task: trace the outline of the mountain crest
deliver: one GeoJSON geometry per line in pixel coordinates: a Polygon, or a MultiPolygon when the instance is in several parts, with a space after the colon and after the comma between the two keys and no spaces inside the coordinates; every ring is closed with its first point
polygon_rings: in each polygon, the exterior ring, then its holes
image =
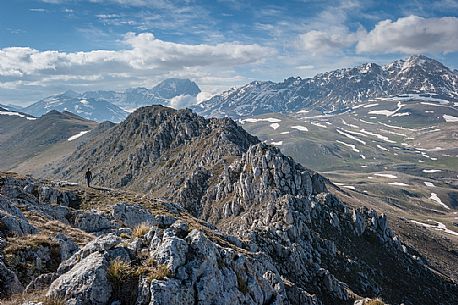
{"type": "Polygon", "coordinates": [[[205,101],[195,108],[201,114],[207,116],[221,116],[242,117],[274,112],[294,112],[304,109],[317,110],[323,112],[341,112],[370,99],[412,93],[434,93],[448,99],[453,100],[458,98],[458,75],[437,61],[422,55],[415,55],[383,66],[373,63],[364,64],[354,68],[339,69],[319,74],[312,78],[303,79],[297,78],[290,78],[280,83],[264,82],[259,84],[254,82],[237,89],[230,90],[205,101]]]}

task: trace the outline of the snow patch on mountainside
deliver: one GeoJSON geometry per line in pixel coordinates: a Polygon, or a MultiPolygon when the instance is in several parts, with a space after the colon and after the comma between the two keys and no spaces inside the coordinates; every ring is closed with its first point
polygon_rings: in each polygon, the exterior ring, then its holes
{"type": "Polygon", "coordinates": [[[356,150],[356,146],[352,144],[349,144],[339,140],[336,140],[336,142],[345,146],[352,148],[352,150],[359,153],[361,151],[357,149],[356,150]]]}
{"type": "Polygon", "coordinates": [[[397,179],[398,177],[392,174],[380,173],[376,173],[373,175],[377,176],[391,179],[397,179]]]}
{"type": "Polygon", "coordinates": [[[431,193],[430,199],[436,202],[440,205],[444,207],[445,208],[450,210],[450,208],[444,203],[442,201],[438,196],[436,193],[431,193]]]}
{"type": "Polygon", "coordinates": [[[458,117],[456,117],[449,115],[444,114],[443,117],[446,122],[458,122],[458,117]]]}
{"type": "Polygon", "coordinates": [[[20,117],[25,118],[28,120],[36,120],[36,118],[24,115],[17,112],[7,111],[0,111],[0,115],[16,116],[20,117]]]}
{"type": "Polygon", "coordinates": [[[88,131],[82,131],[79,133],[74,135],[67,139],[67,141],[72,141],[77,139],[86,134],[90,132],[90,130],[86,130],[88,131]]]}
{"type": "Polygon", "coordinates": [[[299,130],[300,131],[308,131],[308,128],[304,126],[298,125],[294,126],[291,126],[290,128],[299,130]]]}

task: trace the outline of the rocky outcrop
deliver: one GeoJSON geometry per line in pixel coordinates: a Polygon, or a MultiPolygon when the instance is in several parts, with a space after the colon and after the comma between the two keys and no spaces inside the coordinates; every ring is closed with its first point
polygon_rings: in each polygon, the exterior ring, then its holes
{"type": "Polygon", "coordinates": [[[71,257],[75,252],[79,250],[79,246],[70,238],[64,234],[62,233],[58,233],[55,237],[59,245],[60,255],[61,262],[62,261],[64,261],[71,257]]]}
{"type": "Polygon", "coordinates": [[[119,203],[114,205],[112,209],[112,216],[115,220],[120,222],[124,225],[128,227],[133,228],[140,224],[145,223],[152,224],[155,220],[154,216],[146,209],[138,205],[133,205],[125,203],[119,203]]]}
{"type": "Polygon", "coordinates": [[[207,169],[212,173],[218,170],[224,160],[235,156],[239,156],[251,145],[260,142],[257,138],[248,134],[231,119],[207,119],[200,117],[188,110],[179,110],[158,106],[151,106],[138,109],[119,125],[96,136],[90,141],[84,144],[57,169],[57,174],[65,179],[71,179],[80,180],[87,168],[97,163],[97,171],[94,175],[94,184],[100,184],[106,186],[127,188],[137,191],[154,193],[158,197],[165,197],[173,201],[181,198],[184,206],[193,205],[205,190],[204,184],[194,183],[203,176],[208,176],[207,169]],[[186,183],[197,190],[182,187],[186,183]],[[187,195],[198,195],[191,197],[187,195]],[[199,188],[203,189],[196,192],[199,188]]]}
{"type": "Polygon", "coordinates": [[[6,198],[0,194],[0,232],[5,235],[23,235],[33,233],[37,230],[31,225],[27,219],[19,209],[6,198]]]}
{"type": "Polygon", "coordinates": [[[107,278],[108,261],[107,256],[97,252],[94,252],[83,259],[67,272],[62,275],[53,282],[50,287],[48,293],[49,296],[54,296],[63,298],[67,300],[67,303],[102,305],[107,304],[110,298],[112,288],[107,278]]]}
{"type": "Polygon", "coordinates": [[[222,247],[211,240],[201,231],[193,230],[183,239],[177,237],[174,229],[156,230],[150,245],[151,251],[150,256],[161,264],[166,264],[174,276],[165,280],[153,280],[150,287],[151,299],[151,304],[187,304],[196,302],[203,304],[288,304],[283,282],[276,269],[269,259],[265,255],[248,256],[234,246],[232,248],[222,247]]]}
{"type": "Polygon", "coordinates": [[[23,286],[18,279],[16,274],[14,272],[7,268],[7,267],[0,259],[0,299],[3,299],[8,297],[12,295],[13,294],[19,293],[23,291],[23,286]]]}
{"type": "Polygon", "coordinates": [[[75,218],[74,223],[76,227],[85,231],[91,233],[109,230],[115,226],[111,222],[108,216],[103,214],[98,211],[94,210],[92,211],[78,213],[75,218]]]}
{"type": "MultiPolygon", "coordinates": [[[[202,217],[217,225],[223,231],[249,240],[251,250],[264,252],[273,258],[275,264],[283,278],[296,285],[287,288],[288,295],[297,295],[297,290],[316,293],[320,301],[338,304],[347,302],[352,295],[359,294],[372,296],[381,294],[383,287],[390,286],[390,280],[398,277],[399,269],[403,270],[402,275],[407,281],[431,273],[417,264],[415,257],[408,254],[407,249],[389,227],[386,216],[365,208],[351,209],[326,190],[326,179],[315,173],[305,169],[290,158],[282,155],[279,150],[264,144],[259,144],[249,148],[242,158],[229,165],[218,179],[219,183],[210,188],[204,201],[202,217]],[[373,261],[368,253],[372,251],[391,258],[384,267],[373,261]],[[354,273],[359,274],[356,280],[351,279],[354,273]]],[[[301,304],[291,299],[292,304],[301,304]]]]}

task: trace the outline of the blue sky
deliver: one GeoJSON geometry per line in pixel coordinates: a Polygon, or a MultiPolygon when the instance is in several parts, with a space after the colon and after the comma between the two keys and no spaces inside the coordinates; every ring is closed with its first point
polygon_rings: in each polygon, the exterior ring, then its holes
{"type": "Polygon", "coordinates": [[[268,80],[279,81],[291,76],[311,77],[320,72],[371,62],[382,64],[414,54],[425,54],[439,60],[451,68],[458,68],[458,0],[420,1],[391,1],[359,0],[324,1],[314,0],[278,1],[220,0],[208,1],[142,0],[12,0],[0,2],[0,103],[29,104],[43,97],[70,89],[78,91],[105,89],[121,90],[130,87],[150,87],[166,77],[185,77],[193,79],[206,93],[202,97],[255,80],[268,80]]]}

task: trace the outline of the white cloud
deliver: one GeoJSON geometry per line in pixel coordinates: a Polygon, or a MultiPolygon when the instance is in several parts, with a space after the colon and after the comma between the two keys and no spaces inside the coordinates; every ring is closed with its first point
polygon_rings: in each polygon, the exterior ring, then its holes
{"type": "Polygon", "coordinates": [[[147,85],[164,78],[172,76],[189,77],[199,81],[199,77],[205,77],[219,74],[234,77],[236,66],[257,63],[276,53],[271,49],[255,44],[226,43],[213,45],[207,44],[194,45],[169,42],[155,38],[153,34],[149,33],[137,34],[129,33],[124,36],[123,42],[127,47],[123,50],[97,50],[86,52],[77,52],[69,53],[57,51],[41,51],[26,47],[15,47],[0,49],[0,88],[23,88],[28,86],[61,87],[65,85],[96,88],[113,88],[115,84],[123,84],[123,87],[147,85]]]}
{"type": "Polygon", "coordinates": [[[356,44],[362,35],[366,34],[364,27],[359,27],[357,31],[351,31],[346,24],[349,18],[350,13],[360,10],[361,4],[359,1],[351,0],[342,0],[328,7],[307,23],[307,28],[305,33],[298,35],[296,42],[296,48],[307,51],[311,56],[327,56],[325,55],[340,53],[342,49],[347,48],[356,44]]]}
{"type": "Polygon", "coordinates": [[[29,11],[34,12],[45,12],[48,10],[41,8],[32,8],[30,9],[29,10],[29,11]]]}
{"type": "Polygon", "coordinates": [[[260,61],[266,56],[273,55],[273,50],[255,44],[251,45],[245,45],[234,43],[225,43],[213,45],[204,44],[196,45],[187,45],[164,41],[157,39],[151,33],[137,34],[130,33],[125,36],[125,41],[128,45],[132,46],[136,56],[133,56],[130,61],[131,65],[138,68],[144,67],[145,65],[158,66],[166,65],[171,66],[191,67],[196,66],[227,66],[240,65],[260,61]]]}
{"type": "Polygon", "coordinates": [[[204,101],[208,100],[215,95],[215,93],[207,92],[206,92],[203,91],[199,93],[196,98],[197,102],[197,104],[199,104],[204,101]]]}
{"type": "Polygon", "coordinates": [[[350,32],[347,28],[343,27],[336,27],[338,28],[329,29],[325,31],[312,30],[304,34],[299,35],[298,41],[297,43],[298,47],[309,52],[314,56],[319,55],[323,55],[338,52],[342,49],[349,47],[355,44],[361,36],[365,35],[365,31],[362,29],[356,32],[350,32]]]}
{"type": "Polygon", "coordinates": [[[174,97],[170,101],[170,106],[176,109],[179,109],[188,107],[197,104],[197,100],[196,97],[188,95],[182,95],[174,97]]]}
{"type": "Polygon", "coordinates": [[[396,21],[389,20],[385,20],[378,23],[375,28],[359,41],[356,48],[358,52],[389,53],[399,52],[408,54],[415,53],[444,53],[458,51],[458,18],[454,17],[430,18],[426,18],[414,16],[400,18],[396,21]]]}

